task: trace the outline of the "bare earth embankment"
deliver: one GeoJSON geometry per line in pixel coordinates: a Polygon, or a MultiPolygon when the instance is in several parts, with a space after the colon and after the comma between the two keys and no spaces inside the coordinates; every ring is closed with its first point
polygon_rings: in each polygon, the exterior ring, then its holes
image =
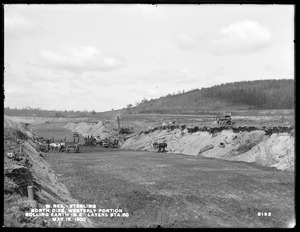
{"type": "Polygon", "coordinates": [[[126,140],[122,146],[123,149],[138,150],[153,150],[152,143],[155,142],[166,141],[168,145],[167,151],[171,153],[179,153],[196,156],[198,155],[206,157],[236,161],[242,161],[270,167],[275,167],[279,169],[293,171],[294,169],[294,143],[295,139],[293,135],[293,127],[287,127],[222,127],[217,128],[211,127],[183,128],[173,127],[161,127],[152,129],[141,133],[126,140]]]}
{"type": "MultiPolygon", "coordinates": [[[[120,138],[121,148],[126,150],[149,151],[154,151],[152,144],[155,142],[160,142],[164,141],[168,143],[167,153],[177,153],[196,156],[198,155],[206,157],[236,161],[242,161],[270,167],[275,167],[279,169],[293,171],[294,169],[294,126],[231,126],[200,126],[190,127],[177,125],[167,126],[160,126],[144,130],[139,133],[125,137],[120,138]]],[[[114,136],[119,137],[116,131],[111,130],[113,127],[110,128],[102,122],[100,120],[97,124],[92,124],[84,122],[76,123],[68,123],[65,128],[79,133],[85,136],[99,136],[102,138],[114,136]]]]}
{"type": "MultiPolygon", "coordinates": [[[[45,160],[45,154],[36,149],[36,136],[34,132],[23,123],[14,121],[5,116],[4,121],[4,227],[59,227],[58,223],[50,220],[49,217],[26,217],[25,213],[30,211],[33,208],[28,200],[27,190],[27,186],[33,186],[38,210],[45,208],[45,204],[68,204],[79,202],[71,196],[66,186],[59,182],[55,173],[50,166],[45,160]],[[23,147],[22,152],[20,149],[21,143],[23,147]]],[[[66,222],[64,226],[71,227],[87,227],[92,226],[91,220],[83,223],[71,222],[66,222]]]]}

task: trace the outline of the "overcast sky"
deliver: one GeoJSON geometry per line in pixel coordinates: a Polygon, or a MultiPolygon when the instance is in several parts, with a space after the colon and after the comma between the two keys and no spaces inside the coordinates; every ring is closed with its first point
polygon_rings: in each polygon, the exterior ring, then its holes
{"type": "Polygon", "coordinates": [[[99,112],[126,107],[130,103],[134,105],[144,98],[148,100],[179,91],[212,86],[222,83],[249,80],[272,79],[294,79],[294,6],[290,5],[131,5],[94,5],[75,5],[4,5],[4,59],[5,71],[4,76],[5,106],[21,108],[27,106],[61,110],[95,110],[99,112]]]}

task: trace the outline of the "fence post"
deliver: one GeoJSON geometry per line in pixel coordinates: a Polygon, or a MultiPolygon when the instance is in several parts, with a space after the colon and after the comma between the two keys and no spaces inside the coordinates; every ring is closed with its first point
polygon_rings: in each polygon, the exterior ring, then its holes
{"type": "Polygon", "coordinates": [[[30,205],[34,208],[38,207],[37,206],[37,203],[34,199],[34,191],[33,186],[28,186],[27,188],[28,194],[28,198],[30,205]]]}

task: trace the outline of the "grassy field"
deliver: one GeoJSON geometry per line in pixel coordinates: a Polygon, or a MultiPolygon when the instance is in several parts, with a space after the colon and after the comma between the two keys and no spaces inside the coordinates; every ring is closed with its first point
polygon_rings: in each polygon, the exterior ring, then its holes
{"type": "Polygon", "coordinates": [[[294,214],[294,174],[277,170],[272,168],[265,168],[250,164],[198,157],[180,155],[145,152],[136,152],[112,150],[102,148],[82,147],[81,153],[47,153],[46,159],[59,176],[59,180],[67,186],[71,193],[81,204],[96,204],[98,208],[113,209],[117,208],[129,213],[129,218],[93,218],[98,227],[168,227],[172,228],[189,227],[237,227],[241,228],[254,227],[286,227],[294,214]],[[269,216],[259,216],[260,213],[265,213],[269,216]]]}

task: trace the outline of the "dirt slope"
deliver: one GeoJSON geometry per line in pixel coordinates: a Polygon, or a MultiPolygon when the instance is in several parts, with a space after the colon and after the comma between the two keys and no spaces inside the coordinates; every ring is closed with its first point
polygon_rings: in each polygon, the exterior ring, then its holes
{"type": "MultiPolygon", "coordinates": [[[[57,176],[44,159],[46,154],[36,149],[36,142],[34,133],[24,123],[16,122],[5,116],[4,121],[4,207],[4,227],[58,227],[58,223],[51,221],[49,217],[26,217],[24,213],[30,212],[31,206],[27,196],[27,186],[32,185],[35,191],[35,199],[37,203],[37,208],[42,209],[45,204],[65,204],[78,203],[77,200],[73,199],[65,186],[57,180],[57,176]],[[23,151],[20,150],[21,143],[23,146],[23,151]]],[[[94,227],[90,220],[86,222],[66,222],[61,226],[72,227],[94,227]]]]}
{"type": "Polygon", "coordinates": [[[236,130],[230,129],[225,129],[221,131],[200,131],[193,132],[187,128],[184,129],[160,129],[153,131],[139,134],[125,141],[121,148],[125,149],[140,150],[153,150],[151,144],[154,142],[166,141],[168,145],[167,152],[172,153],[179,153],[196,156],[199,155],[207,157],[229,160],[233,161],[254,162],[260,165],[278,168],[284,170],[294,170],[294,136],[287,132],[277,132],[270,134],[271,133],[268,128],[263,129],[253,128],[249,131],[236,130]]]}
{"type": "MultiPolygon", "coordinates": [[[[153,151],[152,143],[156,141],[158,142],[165,141],[168,143],[167,152],[172,153],[178,153],[195,156],[200,155],[206,157],[222,159],[234,161],[240,161],[259,164],[263,166],[274,167],[278,169],[294,171],[294,129],[292,126],[260,127],[250,126],[228,127],[224,126],[200,127],[188,128],[185,126],[173,125],[171,126],[162,126],[153,128],[135,135],[125,140],[121,140],[121,148],[127,150],[153,151]]],[[[116,132],[110,123],[104,123],[100,121],[96,124],[92,124],[83,122],[79,123],[68,123],[65,128],[78,132],[84,136],[90,135],[103,137],[116,136],[116,132]]]]}

